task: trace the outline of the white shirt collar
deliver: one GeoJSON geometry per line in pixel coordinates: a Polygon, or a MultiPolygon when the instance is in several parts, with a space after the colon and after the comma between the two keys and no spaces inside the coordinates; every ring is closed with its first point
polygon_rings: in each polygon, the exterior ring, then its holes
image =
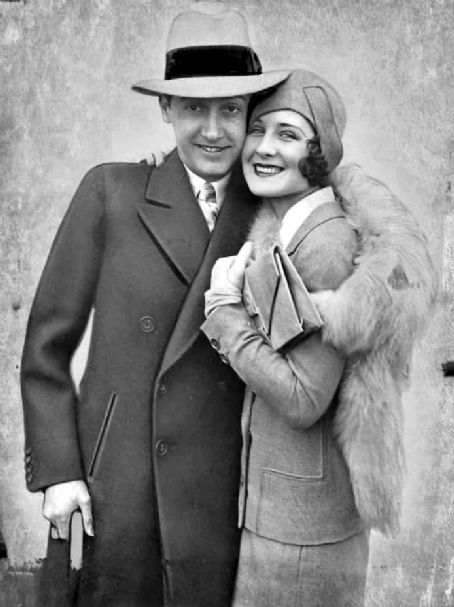
{"type": "Polygon", "coordinates": [[[296,202],[285,214],[281,222],[281,226],[279,234],[283,247],[287,247],[297,230],[314,210],[325,203],[335,201],[334,193],[331,187],[326,187],[318,190],[296,202]]]}
{"type": "MultiPolygon", "coordinates": [[[[228,182],[230,177],[230,173],[229,173],[223,177],[219,180],[215,181],[210,181],[214,188],[216,192],[216,198],[219,208],[222,203],[225,197],[228,182]]],[[[197,175],[193,172],[184,164],[186,170],[196,199],[198,199],[198,196],[201,189],[206,180],[197,175]]]]}

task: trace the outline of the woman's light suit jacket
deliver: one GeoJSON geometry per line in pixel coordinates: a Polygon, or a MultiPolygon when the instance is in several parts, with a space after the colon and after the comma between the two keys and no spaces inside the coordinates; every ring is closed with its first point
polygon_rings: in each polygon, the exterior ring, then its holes
{"type": "MultiPolygon", "coordinates": [[[[313,545],[339,541],[363,530],[365,526],[356,509],[348,469],[333,434],[333,419],[337,404],[337,390],[345,367],[345,359],[341,353],[322,342],[320,332],[315,333],[283,354],[274,351],[255,329],[242,304],[220,306],[209,317],[202,327],[212,344],[245,382],[249,389],[245,399],[242,422],[243,442],[241,485],[239,505],[239,524],[260,535],[281,542],[305,545],[313,545]]],[[[337,288],[351,273],[357,245],[356,237],[337,201],[320,206],[302,223],[286,249],[309,291],[337,288]]],[[[279,222],[266,203],[258,215],[251,236],[257,252],[278,241],[279,222]]]]}

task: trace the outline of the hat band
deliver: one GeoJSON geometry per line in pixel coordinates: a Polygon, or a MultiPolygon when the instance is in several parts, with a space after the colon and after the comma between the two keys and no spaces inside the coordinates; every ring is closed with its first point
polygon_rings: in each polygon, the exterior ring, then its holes
{"type": "Polygon", "coordinates": [[[240,76],[259,75],[263,72],[260,62],[256,54],[250,47],[240,46],[200,46],[180,48],[167,52],[166,59],[165,80],[184,78],[214,76],[240,76]]]}

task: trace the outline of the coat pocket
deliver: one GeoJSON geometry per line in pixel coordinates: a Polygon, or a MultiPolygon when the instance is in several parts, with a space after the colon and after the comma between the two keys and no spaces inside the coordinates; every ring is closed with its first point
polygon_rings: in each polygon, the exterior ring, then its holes
{"type": "Polygon", "coordinates": [[[117,393],[112,392],[108,401],[102,423],[98,435],[94,450],[89,465],[87,477],[88,482],[93,482],[97,474],[109,431],[113,415],[117,400],[117,393]]]}
{"type": "Polygon", "coordinates": [[[259,535],[286,543],[295,544],[309,543],[306,536],[310,533],[319,517],[319,510],[324,510],[326,501],[327,480],[323,478],[301,477],[273,470],[261,469],[261,483],[256,525],[256,531],[259,535]]]}

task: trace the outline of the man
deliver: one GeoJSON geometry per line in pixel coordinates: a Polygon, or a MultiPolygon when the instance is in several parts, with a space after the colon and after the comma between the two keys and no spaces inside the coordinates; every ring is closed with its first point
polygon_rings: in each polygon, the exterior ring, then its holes
{"type": "Polygon", "coordinates": [[[233,10],[211,15],[190,10],[177,16],[171,27],[167,47],[165,80],[144,81],[133,87],[138,92],[159,96],[163,118],[174,126],[177,145],[162,167],[153,169],[144,164],[109,164],[93,168],[84,178],[59,229],[40,282],[30,316],[22,363],[22,384],[26,438],[26,479],[30,491],[44,490],[44,515],[53,524],[40,592],[41,605],[116,606],[229,606],[237,561],[239,536],[236,527],[236,507],[239,482],[240,420],[243,386],[228,365],[224,364],[198,329],[203,321],[203,295],[208,286],[211,269],[216,258],[237,253],[257,203],[246,187],[237,162],[244,139],[249,95],[284,81],[289,72],[261,73],[260,62],[251,48],[244,19],[233,10]],[[70,573],[68,536],[71,514],[80,507],[85,525],[83,564],[77,586],[68,591],[75,574],[70,573]],[[94,307],[94,320],[87,368],[77,396],[70,377],[70,361],[94,307]]]}

